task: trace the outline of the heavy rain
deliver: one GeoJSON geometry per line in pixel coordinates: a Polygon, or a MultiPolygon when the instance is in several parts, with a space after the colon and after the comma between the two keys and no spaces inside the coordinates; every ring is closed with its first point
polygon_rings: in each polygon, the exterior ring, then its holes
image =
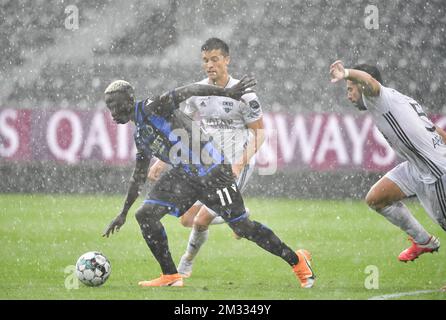
{"type": "MultiPolygon", "coordinates": [[[[446,128],[446,4],[441,0],[418,1],[232,0],[149,0],[49,0],[0,0],[0,242],[0,299],[299,299],[356,299],[383,298],[446,299],[440,288],[446,284],[444,255],[421,255],[426,252],[437,252],[446,227],[446,196],[441,179],[446,183],[446,134],[441,130],[446,128]],[[190,293],[141,291],[137,281],[153,279],[161,273],[174,273],[169,258],[176,264],[188,253],[189,231],[198,229],[197,220],[181,218],[183,205],[149,197],[153,189],[170,190],[145,175],[137,201],[130,196],[138,155],[138,120],[117,125],[107,106],[104,93],[113,81],[124,80],[133,85],[135,100],[154,99],[179,87],[220,76],[217,69],[210,70],[203,43],[210,38],[222,39],[229,47],[224,87],[245,75],[255,78],[254,98],[222,100],[221,111],[202,112],[204,129],[226,133],[241,129],[243,138],[230,138],[245,148],[257,135],[251,124],[260,122],[263,139],[250,158],[234,176],[238,183],[245,178],[245,167],[255,168],[237,188],[243,194],[242,209],[222,209],[222,225],[209,226],[209,237],[194,265],[194,275],[183,284],[196,290],[190,293]],[[298,281],[281,258],[292,265],[293,258],[273,246],[270,233],[251,233],[234,224],[242,218],[258,221],[292,249],[305,248],[312,252],[317,279],[314,289],[302,291],[307,284],[295,270],[298,281]],[[88,289],[77,282],[75,263],[83,253],[99,251],[111,261],[112,275],[102,287],[88,289]],[[396,91],[408,98],[407,109],[373,109],[368,93],[376,88],[355,74],[360,65],[371,65],[380,71],[378,98],[396,91]],[[153,246],[161,246],[163,240],[150,241],[158,232],[135,211],[154,200],[158,206],[146,210],[156,215],[161,205],[167,207],[162,223],[166,226],[170,251],[159,253],[153,246]],[[131,210],[124,227],[108,239],[101,236],[117,214],[131,210]],[[414,166],[406,170],[411,178],[385,178],[386,173],[405,161],[414,166]],[[400,125],[393,118],[382,126],[384,112],[416,115],[400,125]],[[347,92],[347,84],[360,85],[363,111],[347,92]],[[336,72],[329,68],[337,60],[343,61],[339,81],[332,82],[336,72]],[[261,262],[258,271],[250,278],[250,259],[261,262]],[[391,190],[380,184],[380,193],[371,187],[383,180],[392,182],[391,190]],[[286,288],[269,287],[269,281],[286,283],[286,288]],[[402,251],[411,244],[411,257],[402,258],[402,251]],[[423,139],[409,129],[423,127],[423,139]],[[400,262],[416,260],[416,269],[400,262]],[[395,131],[395,139],[387,134],[389,124],[395,131]],[[337,274],[337,269],[349,269],[344,277],[337,274]],[[375,268],[381,277],[371,279],[375,268]],[[433,276],[415,281],[420,274],[433,276]],[[270,280],[280,268],[278,280],[270,280]],[[239,263],[247,273],[234,268],[239,263]]],[[[219,188],[217,194],[223,207],[234,204],[230,188],[219,188]]],[[[394,97],[376,105],[390,108],[403,103],[394,97]]],[[[152,143],[150,155],[162,159],[160,148],[152,143]]],[[[187,113],[189,100],[178,102],[179,111],[187,113]]],[[[185,191],[171,189],[186,198],[185,191]]],[[[206,100],[195,100],[210,108],[206,100]]],[[[180,185],[180,177],[169,182],[180,185]]],[[[156,159],[145,159],[153,165],[156,159]]]]}

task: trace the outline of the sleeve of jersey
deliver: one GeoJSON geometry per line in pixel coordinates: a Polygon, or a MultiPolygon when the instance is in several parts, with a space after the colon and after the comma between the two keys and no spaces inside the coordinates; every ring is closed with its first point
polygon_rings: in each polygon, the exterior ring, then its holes
{"type": "Polygon", "coordinates": [[[367,96],[363,95],[363,101],[364,101],[367,108],[373,106],[374,108],[383,109],[387,107],[387,105],[389,98],[389,91],[390,89],[385,87],[380,84],[380,91],[378,96],[367,96]]]}
{"type": "Polygon", "coordinates": [[[263,115],[263,113],[261,105],[259,100],[256,94],[254,93],[249,93],[242,96],[242,100],[241,109],[243,117],[246,123],[251,123],[260,119],[263,115]]]}
{"type": "Polygon", "coordinates": [[[194,97],[190,97],[192,98],[187,99],[185,103],[185,106],[183,112],[188,116],[192,118],[194,118],[193,117],[197,111],[196,102],[194,97]]]}
{"type": "Polygon", "coordinates": [[[179,104],[177,100],[177,96],[176,95],[175,90],[171,90],[168,94],[166,93],[163,97],[167,94],[168,98],[167,103],[165,102],[156,105],[153,109],[154,113],[161,116],[166,117],[167,117],[173,113],[175,109],[179,109],[179,104]]]}
{"type": "Polygon", "coordinates": [[[148,156],[144,151],[137,149],[135,160],[136,158],[136,161],[145,161],[149,162],[151,160],[152,156],[153,155],[148,156]]]}

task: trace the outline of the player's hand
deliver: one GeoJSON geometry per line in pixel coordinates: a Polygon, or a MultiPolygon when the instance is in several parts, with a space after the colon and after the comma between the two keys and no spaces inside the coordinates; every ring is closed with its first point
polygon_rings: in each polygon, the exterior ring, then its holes
{"type": "Polygon", "coordinates": [[[249,77],[245,74],[240,81],[237,84],[230,88],[226,88],[225,91],[227,92],[228,96],[236,100],[240,100],[243,95],[247,93],[245,92],[250,88],[256,85],[256,81],[254,77],[249,77]]]}
{"type": "Polygon", "coordinates": [[[156,162],[151,166],[147,177],[149,181],[150,181],[154,182],[158,180],[165,169],[166,167],[166,163],[160,160],[159,160],[156,162]]]}
{"type": "Polygon", "coordinates": [[[330,70],[331,82],[334,83],[338,82],[339,80],[343,80],[345,75],[345,70],[342,61],[338,60],[337,60],[330,66],[330,70]]]}
{"type": "Polygon", "coordinates": [[[108,238],[111,232],[112,235],[115,231],[118,232],[119,230],[124,224],[126,220],[126,215],[121,213],[111,222],[104,232],[102,236],[108,238]]]}

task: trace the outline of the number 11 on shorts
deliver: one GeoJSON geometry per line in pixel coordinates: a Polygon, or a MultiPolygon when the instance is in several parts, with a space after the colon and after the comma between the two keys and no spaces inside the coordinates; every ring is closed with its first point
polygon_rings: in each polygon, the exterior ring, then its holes
{"type": "Polygon", "coordinates": [[[220,198],[220,199],[222,206],[226,206],[225,195],[228,203],[228,205],[232,204],[232,200],[228,190],[226,187],[222,189],[218,189],[216,192],[220,198]]]}

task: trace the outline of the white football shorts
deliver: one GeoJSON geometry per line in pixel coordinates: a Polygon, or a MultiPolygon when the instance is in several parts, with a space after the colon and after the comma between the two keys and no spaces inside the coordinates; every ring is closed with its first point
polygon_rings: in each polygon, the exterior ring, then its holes
{"type": "Polygon", "coordinates": [[[407,197],[416,195],[421,204],[433,221],[437,223],[446,231],[446,175],[444,175],[434,183],[430,184],[426,184],[417,179],[409,162],[405,161],[388,172],[385,176],[395,183],[407,197]]]}

